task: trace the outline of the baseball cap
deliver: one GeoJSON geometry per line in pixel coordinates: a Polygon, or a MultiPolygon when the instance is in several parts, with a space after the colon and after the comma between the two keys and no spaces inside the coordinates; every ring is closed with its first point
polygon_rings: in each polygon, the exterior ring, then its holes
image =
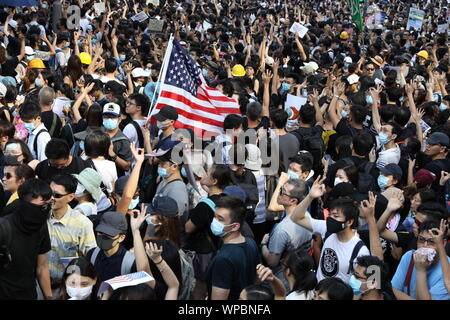
{"type": "Polygon", "coordinates": [[[344,58],[344,63],[351,63],[349,64],[353,63],[353,61],[351,57],[349,56],[348,56],[344,58]]]}
{"type": "Polygon", "coordinates": [[[112,93],[116,96],[120,96],[124,93],[126,92],[126,87],[114,80],[111,80],[107,82],[104,87],[104,92],[107,93],[112,93]]]}
{"type": "Polygon", "coordinates": [[[105,103],[103,110],[103,114],[108,114],[113,115],[117,117],[120,117],[120,107],[118,104],[114,103],[107,103],[106,105],[105,103]]]}
{"type": "Polygon", "coordinates": [[[384,167],[380,169],[380,173],[381,173],[384,175],[391,175],[398,180],[401,179],[401,178],[403,174],[402,169],[396,164],[391,163],[384,166],[384,167]]]}
{"type": "Polygon", "coordinates": [[[426,169],[419,169],[414,176],[414,181],[416,181],[418,187],[421,188],[426,187],[424,186],[430,185],[435,181],[436,177],[436,175],[428,170],[426,169]]]}
{"type": "Polygon", "coordinates": [[[167,105],[167,106],[162,107],[159,112],[160,113],[155,114],[154,117],[157,121],[164,121],[167,119],[173,120],[177,120],[178,118],[178,113],[176,109],[176,108],[167,105]]]}
{"type": "Polygon", "coordinates": [[[439,132],[435,132],[431,134],[429,138],[426,139],[426,143],[429,144],[434,145],[439,144],[448,147],[450,143],[450,139],[449,138],[445,133],[439,132]]]}
{"type": "Polygon", "coordinates": [[[35,53],[35,52],[32,47],[28,46],[25,46],[25,54],[28,55],[34,55],[35,53]]]}
{"type": "Polygon", "coordinates": [[[99,225],[95,229],[96,232],[100,232],[106,234],[110,236],[116,236],[120,234],[126,234],[128,227],[127,220],[125,214],[113,211],[110,211],[103,214],[100,221],[99,225]]]}
{"type": "Polygon", "coordinates": [[[261,169],[262,164],[261,153],[260,149],[255,145],[253,144],[249,144],[245,145],[246,149],[247,149],[248,155],[247,159],[245,161],[245,168],[256,171],[261,169]]]}
{"type": "Polygon", "coordinates": [[[11,86],[15,87],[17,84],[17,82],[15,78],[10,76],[4,76],[6,77],[0,76],[0,81],[6,86],[11,86]]]}
{"type": "Polygon", "coordinates": [[[246,192],[239,186],[235,185],[231,185],[224,188],[223,193],[224,194],[238,198],[243,201],[245,202],[245,201],[247,197],[246,192]]]}
{"type": "Polygon", "coordinates": [[[355,74],[350,75],[347,79],[347,80],[350,86],[351,85],[352,85],[358,82],[359,80],[359,76],[355,74]]]}
{"type": "Polygon", "coordinates": [[[300,68],[300,70],[307,74],[311,74],[315,72],[319,69],[319,67],[317,63],[313,61],[306,63],[304,63],[304,66],[300,68]]]}
{"type": "Polygon", "coordinates": [[[172,198],[167,196],[158,196],[156,197],[155,197],[152,203],[146,204],[144,204],[148,206],[147,210],[147,214],[154,215],[159,215],[167,217],[172,218],[176,217],[178,214],[178,205],[176,201],[172,198]]]}
{"type": "Polygon", "coordinates": [[[140,68],[135,68],[134,70],[133,68],[132,74],[131,72],[133,78],[144,77],[148,77],[150,76],[150,72],[146,72],[144,69],[140,68]]]}
{"type": "Polygon", "coordinates": [[[121,177],[117,179],[114,186],[114,190],[116,194],[121,195],[122,195],[126,184],[128,180],[129,176],[121,176],[121,177]]]}

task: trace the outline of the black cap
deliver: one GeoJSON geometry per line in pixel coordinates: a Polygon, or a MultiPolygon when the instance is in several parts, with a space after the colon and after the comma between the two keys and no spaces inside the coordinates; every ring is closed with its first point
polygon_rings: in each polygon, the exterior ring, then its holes
{"type": "Polygon", "coordinates": [[[165,106],[160,109],[159,113],[155,114],[154,116],[157,121],[164,121],[167,119],[173,120],[177,120],[178,118],[178,114],[177,109],[171,106],[165,106]]]}
{"type": "Polygon", "coordinates": [[[426,143],[429,144],[433,145],[438,144],[444,146],[449,146],[450,139],[449,139],[448,135],[442,132],[434,132],[426,139],[426,143]]]}
{"type": "Polygon", "coordinates": [[[112,92],[115,96],[121,95],[126,92],[126,87],[125,87],[116,81],[115,80],[111,80],[106,83],[104,87],[104,91],[105,93],[109,93],[112,92]]]}
{"type": "Polygon", "coordinates": [[[116,236],[120,234],[126,234],[128,227],[127,220],[125,214],[113,211],[111,211],[103,214],[100,221],[99,225],[95,229],[96,232],[100,232],[106,234],[110,236],[116,236]]]}
{"type": "Polygon", "coordinates": [[[394,178],[398,180],[402,178],[403,174],[402,169],[396,164],[391,163],[384,166],[384,167],[380,169],[380,173],[381,173],[384,175],[390,175],[394,176],[394,178]]]}
{"type": "Polygon", "coordinates": [[[175,218],[178,214],[178,204],[173,198],[165,196],[158,196],[156,197],[155,197],[152,203],[146,204],[144,204],[148,206],[147,211],[146,213],[152,215],[158,215],[165,216],[171,218],[175,218]]]}

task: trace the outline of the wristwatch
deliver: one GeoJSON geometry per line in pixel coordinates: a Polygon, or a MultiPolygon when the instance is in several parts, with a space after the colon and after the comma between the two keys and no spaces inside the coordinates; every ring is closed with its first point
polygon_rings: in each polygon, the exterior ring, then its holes
{"type": "Polygon", "coordinates": [[[114,163],[115,162],[118,156],[115,154],[115,155],[111,157],[111,159],[114,163]]]}

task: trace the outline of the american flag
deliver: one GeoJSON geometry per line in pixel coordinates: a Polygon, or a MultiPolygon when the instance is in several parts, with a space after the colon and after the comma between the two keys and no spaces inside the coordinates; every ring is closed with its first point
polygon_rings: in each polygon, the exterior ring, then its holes
{"type": "Polygon", "coordinates": [[[223,132],[223,122],[226,115],[231,113],[240,114],[239,105],[235,100],[227,97],[216,89],[207,86],[199,67],[189,55],[181,46],[177,40],[171,38],[168,45],[161,72],[161,80],[160,93],[155,103],[155,107],[151,111],[151,115],[156,114],[164,105],[170,105],[176,108],[178,112],[178,119],[175,123],[175,128],[191,128],[199,136],[209,137],[223,132]]]}
{"type": "Polygon", "coordinates": [[[155,280],[154,278],[144,271],[139,271],[141,272],[137,272],[129,274],[118,276],[114,278],[108,280],[101,283],[98,293],[98,296],[101,296],[102,293],[105,292],[108,287],[110,287],[114,290],[124,287],[128,286],[132,286],[147,282],[155,280]]]}

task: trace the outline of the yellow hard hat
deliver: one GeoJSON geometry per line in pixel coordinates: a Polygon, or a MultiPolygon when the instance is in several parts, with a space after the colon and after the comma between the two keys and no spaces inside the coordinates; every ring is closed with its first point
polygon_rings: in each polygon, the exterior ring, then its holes
{"type": "Polygon", "coordinates": [[[79,56],[82,63],[88,65],[90,65],[92,61],[92,57],[90,56],[91,55],[85,52],[81,52],[79,56]]]}
{"type": "Polygon", "coordinates": [[[347,32],[346,31],[342,31],[344,32],[341,32],[340,37],[340,39],[345,40],[347,40],[349,36],[347,32]]]}
{"type": "Polygon", "coordinates": [[[46,68],[42,60],[38,58],[34,58],[36,59],[33,59],[29,62],[28,67],[32,69],[44,69],[46,68]]]}
{"type": "Polygon", "coordinates": [[[423,50],[419,52],[418,52],[417,56],[420,57],[425,58],[423,59],[427,60],[429,56],[427,51],[423,50]]]}
{"type": "Polygon", "coordinates": [[[246,72],[245,73],[245,68],[241,65],[240,64],[236,64],[232,69],[232,75],[236,77],[240,77],[245,76],[246,72]]]}

